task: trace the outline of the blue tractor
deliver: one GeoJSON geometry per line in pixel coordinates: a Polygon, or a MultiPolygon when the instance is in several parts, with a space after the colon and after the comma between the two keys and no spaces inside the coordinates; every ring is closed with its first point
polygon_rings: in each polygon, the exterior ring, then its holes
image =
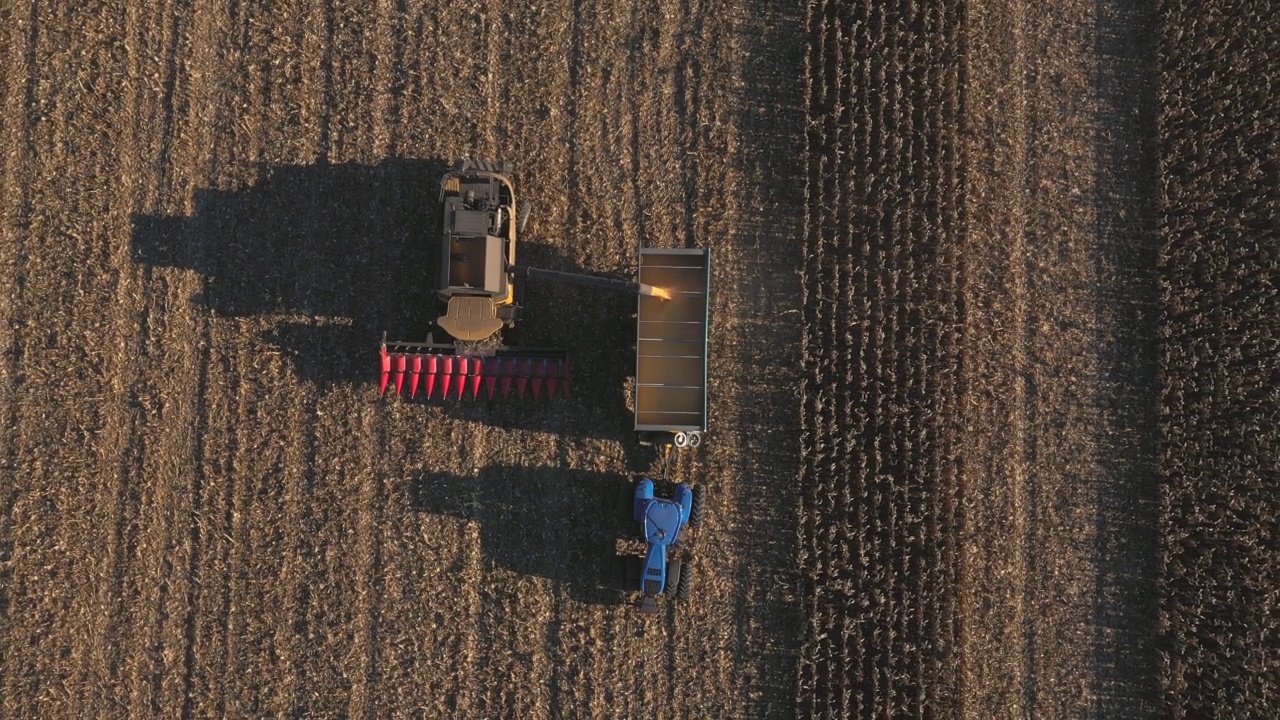
{"type": "Polygon", "coordinates": [[[627,589],[641,592],[642,596],[640,608],[642,613],[655,613],[658,608],[658,596],[664,594],[683,599],[688,596],[690,586],[688,529],[697,530],[701,523],[705,505],[705,497],[701,487],[693,487],[684,483],[675,483],[669,497],[657,496],[655,481],[649,478],[642,478],[634,485],[633,520],[640,523],[646,547],[643,558],[634,556],[627,557],[627,589]]]}

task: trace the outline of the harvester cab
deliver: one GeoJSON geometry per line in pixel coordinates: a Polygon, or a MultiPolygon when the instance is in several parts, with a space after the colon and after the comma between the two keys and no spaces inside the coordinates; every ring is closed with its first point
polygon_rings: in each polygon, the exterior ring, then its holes
{"type": "Polygon", "coordinates": [[[654,479],[642,478],[635,485],[632,511],[634,520],[640,524],[645,547],[643,556],[626,556],[626,589],[641,592],[640,608],[642,613],[655,613],[658,609],[658,597],[665,594],[684,599],[688,597],[691,581],[686,527],[695,530],[701,523],[704,507],[704,497],[701,487],[694,488],[684,483],[675,483],[669,498],[657,496],[654,479]]]}

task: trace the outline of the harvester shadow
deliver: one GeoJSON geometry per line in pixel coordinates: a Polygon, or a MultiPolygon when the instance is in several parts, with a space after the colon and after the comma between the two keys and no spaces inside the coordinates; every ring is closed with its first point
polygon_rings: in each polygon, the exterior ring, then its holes
{"type": "Polygon", "coordinates": [[[522,575],[548,578],[581,603],[611,605],[622,603],[622,565],[616,555],[617,540],[630,530],[631,485],[629,479],[618,474],[545,467],[500,466],[483,469],[478,476],[466,477],[443,473],[422,472],[409,481],[409,502],[415,511],[461,518],[479,524],[483,554],[492,563],[522,575]]]}
{"type": "MultiPolygon", "coordinates": [[[[239,190],[203,189],[196,191],[192,216],[137,215],[133,218],[132,249],[135,262],[151,268],[179,268],[200,274],[204,288],[195,301],[220,318],[265,318],[259,342],[289,360],[298,379],[325,389],[344,384],[368,386],[376,394],[379,342],[385,330],[395,340],[425,340],[440,306],[433,290],[439,272],[439,178],[450,164],[438,159],[387,159],[375,165],[341,165],[263,166],[258,183],[239,190]]],[[[520,331],[523,344],[567,349],[573,361],[573,394],[584,402],[607,407],[619,422],[604,428],[612,436],[625,427],[624,381],[631,370],[635,299],[588,288],[531,281],[520,331]]],[[[520,243],[519,261],[562,271],[587,273],[558,248],[537,244],[536,206],[529,233],[536,241],[520,243]]],[[[465,419],[485,421],[484,413],[464,412],[465,419]]]]}
{"type": "Polygon", "coordinates": [[[373,166],[341,165],[263,166],[258,184],[239,190],[202,189],[196,191],[192,217],[143,215],[134,217],[132,242],[135,261],[143,265],[192,269],[204,277],[205,289],[198,301],[221,317],[300,315],[327,319],[344,318],[371,332],[386,324],[404,320],[429,297],[428,283],[422,282],[424,264],[431,260],[424,229],[438,225],[434,183],[446,166],[443,161],[392,159],[373,166]]]}
{"type": "Polygon", "coordinates": [[[1111,461],[1098,482],[1094,553],[1098,559],[1092,624],[1095,629],[1093,666],[1098,675],[1095,704],[1101,716],[1139,716],[1158,706],[1161,686],[1158,591],[1159,543],[1158,528],[1159,496],[1157,473],[1160,430],[1157,417],[1159,377],[1159,242],[1155,232],[1157,208],[1156,136],[1146,130],[1156,125],[1155,68],[1149,59],[1158,55],[1155,8],[1146,4],[1099,0],[1094,78],[1099,120],[1109,131],[1095,135],[1097,164],[1095,221],[1098,240],[1094,260],[1115,325],[1115,342],[1101,346],[1100,357],[1114,422],[1100,427],[1096,445],[1111,461]]]}

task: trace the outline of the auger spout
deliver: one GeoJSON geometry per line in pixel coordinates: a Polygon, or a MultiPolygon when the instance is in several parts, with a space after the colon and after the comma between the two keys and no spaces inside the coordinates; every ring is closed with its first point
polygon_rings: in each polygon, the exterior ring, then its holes
{"type": "Polygon", "coordinates": [[[665,300],[671,300],[671,294],[667,289],[643,283],[620,279],[573,273],[516,265],[508,265],[508,271],[521,279],[530,277],[635,293],[640,295],[656,297],[665,300]]]}

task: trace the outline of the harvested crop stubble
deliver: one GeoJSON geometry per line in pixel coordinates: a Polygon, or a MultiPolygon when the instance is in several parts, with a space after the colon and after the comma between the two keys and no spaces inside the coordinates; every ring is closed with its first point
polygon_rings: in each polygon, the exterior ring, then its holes
{"type": "Polygon", "coordinates": [[[1228,713],[1240,717],[1272,717],[1280,700],[1280,560],[1275,552],[1280,539],[1280,283],[1280,101],[1280,36],[1273,30],[1273,10],[1267,2],[1161,3],[1159,99],[1161,336],[1160,413],[1160,626],[1165,717],[1202,717],[1228,713]]]}

